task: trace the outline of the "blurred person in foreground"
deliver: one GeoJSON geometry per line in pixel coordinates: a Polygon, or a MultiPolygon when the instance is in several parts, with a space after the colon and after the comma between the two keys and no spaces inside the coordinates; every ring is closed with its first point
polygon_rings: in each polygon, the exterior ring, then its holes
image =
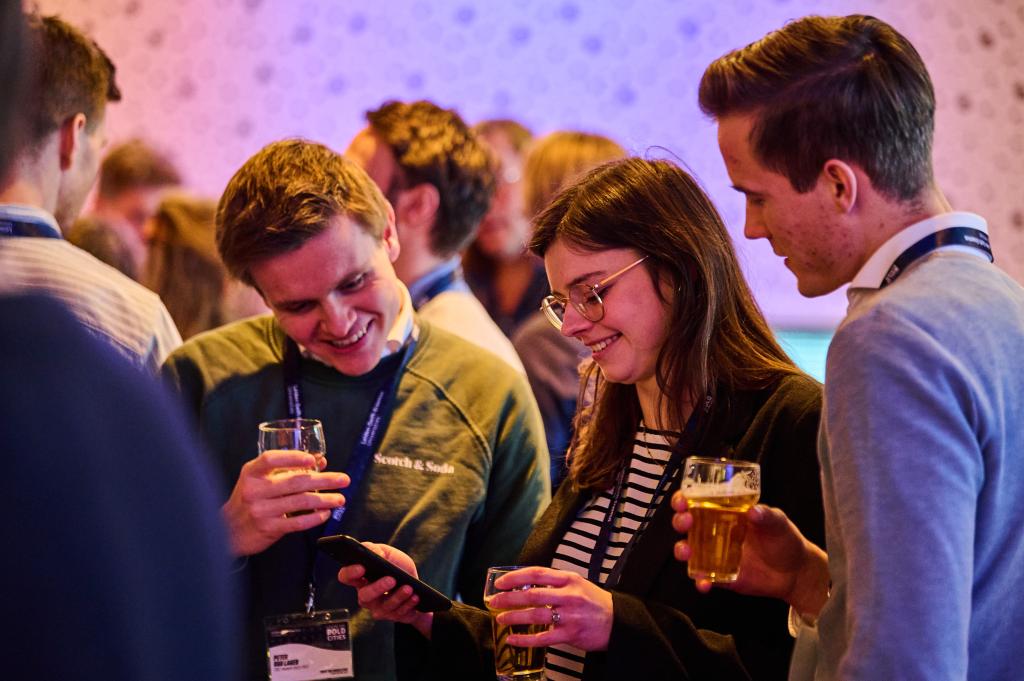
{"type": "Polygon", "coordinates": [[[539,414],[524,379],[498,358],[420,318],[392,265],[400,251],[393,212],[374,182],[356,164],[320,144],[298,139],[271,143],[247,161],[228,183],[217,213],[217,248],[230,273],[258,289],[273,313],[228,325],[191,339],[167,360],[164,373],[176,383],[231,488],[224,490],[223,512],[247,594],[247,679],[267,678],[268,662],[263,617],[301,613],[305,608],[353,610],[353,663],[361,680],[394,679],[409,659],[394,656],[393,627],[358,610],[354,592],[336,581],[337,564],[325,557],[316,561],[316,539],[339,532],[399,546],[418,561],[425,577],[445,593],[479,605],[487,566],[512,561],[551,496],[539,414]],[[257,456],[256,441],[259,422],[302,416],[322,420],[327,444],[326,465],[317,471],[314,455],[296,451],[269,451],[257,456]]]}
{"type": "Polygon", "coordinates": [[[180,408],[151,376],[143,375],[107,345],[89,334],[58,302],[41,295],[0,296],[0,394],[5,407],[0,415],[0,438],[4,443],[4,473],[0,487],[0,540],[8,552],[0,594],[5,650],[18,659],[16,670],[9,659],[6,678],[126,681],[170,681],[183,678],[222,681],[236,679],[239,666],[238,602],[225,528],[218,512],[216,489],[218,480],[180,408]]]}
{"type": "Polygon", "coordinates": [[[35,97],[27,125],[26,140],[5,179],[0,180],[0,261],[0,290],[45,292],[62,300],[88,329],[98,335],[139,365],[155,370],[168,352],[180,344],[180,337],[165,307],[153,293],[65,240],[62,233],[74,221],[95,179],[101,150],[106,141],[105,120],[106,103],[120,100],[113,64],[97,44],[58,17],[28,17],[29,31],[36,52],[35,97]]]}
{"type": "MultiPolygon", "coordinates": [[[[932,165],[935,94],[926,68],[916,49],[889,24],[869,16],[806,17],[714,62],[703,75],[700,91],[701,108],[717,120],[720,148],[733,185],[747,198],[746,237],[767,238],[795,276],[802,295],[820,296],[848,283],[849,308],[832,341],[827,357],[825,412],[819,445],[826,508],[828,556],[811,546],[777,508],[753,508],[738,590],[783,598],[792,604],[799,633],[792,679],[982,680],[1019,678],[1018,644],[1024,633],[1024,600],[1011,596],[1024,588],[1024,534],[1018,529],[1024,510],[1024,428],[1024,385],[1019,376],[1024,347],[1024,290],[992,264],[985,219],[952,209],[935,182],[932,165]]],[[[689,513],[675,519],[680,530],[689,528],[689,513]]],[[[690,548],[682,542],[676,555],[686,559],[690,548]]]]}
{"type": "MultiPolygon", "coordinates": [[[[0,295],[0,396],[5,406],[0,417],[0,437],[4,443],[4,474],[0,487],[0,540],[9,553],[0,594],[7,676],[70,680],[159,681],[187,678],[227,681],[236,678],[237,632],[233,623],[237,604],[229,575],[226,539],[213,496],[213,475],[177,409],[148,377],[142,376],[111,348],[85,331],[74,317],[52,298],[36,294],[0,295]],[[156,513],[132,512],[141,508],[156,508],[156,513]]],[[[20,2],[0,0],[0,68],[8,100],[0,105],[0,165],[18,157],[24,113],[9,104],[27,100],[28,65],[36,62],[32,44],[28,44],[20,2]]]]}
{"type": "Polygon", "coordinates": [[[161,296],[184,339],[229,322],[268,311],[256,291],[230,278],[216,250],[215,229],[216,201],[180,192],[166,194],[147,224],[146,235],[150,250],[141,282],[161,296]]]}
{"type": "Polygon", "coordinates": [[[122,249],[130,253],[131,270],[127,274],[141,281],[148,250],[146,228],[148,220],[153,216],[164,194],[181,183],[180,173],[167,157],[142,140],[133,139],[111,148],[100,165],[98,188],[92,210],[73,226],[68,238],[106,262],[116,266],[121,263],[118,252],[122,249]],[[121,243],[121,249],[104,250],[105,242],[95,235],[97,231],[106,232],[106,240],[114,239],[121,243]],[[107,257],[119,258],[112,263],[107,257]]]}
{"type": "Polygon", "coordinates": [[[542,262],[526,248],[531,232],[530,214],[525,207],[523,174],[525,157],[534,136],[521,123],[508,119],[485,120],[474,126],[473,131],[492,151],[496,184],[495,195],[474,239],[463,253],[462,264],[467,284],[503,332],[511,338],[522,322],[536,312],[548,289],[542,262]]]}
{"type": "Polygon", "coordinates": [[[0,82],[5,83],[7,103],[0,105],[0,182],[24,140],[24,127],[27,116],[23,107],[14,106],[14,102],[24,101],[32,93],[29,87],[32,73],[33,53],[28,38],[20,0],[0,0],[0,82]]]}
{"type": "MultiPolygon", "coordinates": [[[[580,365],[589,355],[589,350],[583,345],[563,335],[552,326],[543,312],[535,308],[512,337],[513,345],[523,362],[533,392],[544,420],[545,434],[551,459],[551,475],[553,490],[561,483],[567,471],[565,454],[570,441],[580,388],[580,365]]],[[[528,154],[526,161],[523,188],[527,209],[532,216],[539,215],[559,192],[587,171],[605,162],[626,157],[626,151],[612,139],[598,134],[567,130],[553,132],[537,141],[528,154]]]]}
{"type": "Polygon", "coordinates": [[[345,153],[367,172],[393,207],[398,237],[402,246],[394,266],[399,279],[408,287],[415,311],[424,319],[497,355],[520,373],[526,373],[512,345],[467,286],[462,274],[459,252],[471,240],[489,206],[495,189],[490,155],[454,110],[442,109],[430,101],[404,102],[391,101],[366,114],[368,126],[355,136],[345,153]]]}
{"type": "MultiPolygon", "coordinates": [[[[529,538],[517,564],[531,566],[504,576],[496,586],[506,589],[527,585],[545,587],[499,594],[490,603],[500,623],[543,625],[544,633],[508,636],[511,646],[547,647],[546,674],[549,679],[785,679],[792,645],[782,603],[720,591],[701,595],[672,559],[670,491],[677,484],[684,455],[723,456],[760,462],[763,474],[762,497],[787,510],[807,535],[821,539],[823,522],[815,444],[821,405],[821,386],[798,370],[777,344],[743,280],[728,233],[711,203],[691,177],[670,162],[630,158],[600,166],[561,193],[537,219],[530,249],[543,257],[553,293],[544,301],[552,324],[592,349],[595,399],[581,415],[567,478],[529,538]]],[[[433,655],[430,668],[438,678],[484,678],[494,673],[490,616],[484,611],[459,603],[448,613],[425,614],[414,611],[415,597],[388,578],[366,584],[361,565],[341,569],[338,579],[359,588],[360,603],[377,617],[409,624],[420,634],[402,639],[410,647],[398,653],[413,655],[417,644],[433,655]]],[[[389,545],[370,547],[413,574],[419,565],[389,545]]]]}

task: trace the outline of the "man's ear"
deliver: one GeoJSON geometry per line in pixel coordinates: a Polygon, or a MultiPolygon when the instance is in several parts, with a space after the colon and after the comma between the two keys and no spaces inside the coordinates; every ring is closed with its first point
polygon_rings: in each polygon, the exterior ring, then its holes
{"type": "Polygon", "coordinates": [[[390,262],[394,264],[400,253],[400,245],[397,234],[395,212],[389,203],[387,206],[387,217],[385,226],[381,236],[381,242],[388,257],[390,262]]]}
{"type": "Polygon", "coordinates": [[[836,209],[844,214],[852,211],[856,203],[858,194],[858,178],[852,166],[845,162],[837,159],[829,159],[823,166],[819,181],[824,182],[829,191],[829,195],[836,209]]]}
{"type": "Polygon", "coordinates": [[[440,199],[438,190],[435,186],[427,182],[423,182],[401,192],[396,202],[395,210],[397,211],[399,221],[403,229],[422,227],[429,229],[433,227],[439,209],[440,199]]]}
{"type": "Polygon", "coordinates": [[[70,168],[80,146],[84,141],[86,117],[83,113],[77,113],[64,121],[58,130],[59,140],[60,168],[64,172],[70,168]]]}

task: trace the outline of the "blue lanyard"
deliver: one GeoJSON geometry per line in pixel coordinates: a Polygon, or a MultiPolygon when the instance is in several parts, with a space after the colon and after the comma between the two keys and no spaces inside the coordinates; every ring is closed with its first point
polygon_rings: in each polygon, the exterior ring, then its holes
{"type": "Polygon", "coordinates": [[[900,254],[890,267],[885,276],[879,288],[884,288],[894,281],[915,261],[927,254],[941,247],[949,245],[960,245],[974,248],[984,253],[992,263],[994,259],[988,235],[983,231],[977,229],[964,227],[953,227],[944,229],[924,237],[900,254]]]}
{"type": "Polygon", "coordinates": [[[465,282],[461,268],[457,266],[440,277],[414,299],[413,304],[414,309],[418,310],[429,301],[442,293],[453,290],[460,291],[469,291],[468,287],[465,282]]]}
{"type": "Polygon", "coordinates": [[[9,237],[37,237],[62,239],[61,234],[50,224],[42,220],[29,217],[15,217],[5,214],[0,220],[0,236],[9,237]]]}
{"type": "MultiPolygon", "coordinates": [[[[417,344],[415,337],[410,337],[405,346],[400,360],[389,379],[384,381],[373,402],[366,422],[349,458],[346,472],[351,481],[346,491],[346,498],[349,503],[354,498],[366,472],[369,463],[386,432],[393,414],[398,385],[417,344]]],[[[284,354],[283,371],[290,418],[302,418],[303,404],[300,380],[300,353],[296,343],[288,338],[284,354]]],[[[309,614],[313,609],[317,577],[321,564],[319,552],[314,548],[314,555],[310,569],[310,577],[306,610],[309,614]]],[[[348,505],[333,510],[331,516],[325,524],[321,536],[338,534],[348,505]]]]}
{"type": "MultiPolygon", "coordinates": [[[[683,462],[684,450],[693,445],[700,420],[709,413],[713,402],[711,394],[706,396],[702,410],[694,410],[689,419],[656,486],[650,507],[613,567],[612,571],[603,586],[607,588],[614,588],[620,579],[628,557],[642,534],[646,529],[656,510],[656,503],[672,483],[683,462]]],[[[623,494],[631,456],[626,458],[619,470],[609,505],[604,517],[588,568],[588,580],[597,585],[601,585],[599,578],[614,528],[614,516],[623,494]]]]}

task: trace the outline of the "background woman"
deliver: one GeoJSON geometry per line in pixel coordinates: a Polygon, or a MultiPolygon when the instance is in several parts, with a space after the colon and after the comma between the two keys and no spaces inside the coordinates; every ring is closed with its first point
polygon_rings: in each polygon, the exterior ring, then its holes
{"type": "MultiPolygon", "coordinates": [[[[533,392],[541,411],[551,463],[552,490],[556,490],[566,473],[565,456],[572,432],[572,423],[576,410],[580,362],[589,355],[589,350],[574,339],[561,334],[538,308],[542,295],[534,303],[532,314],[525,318],[512,337],[513,345],[522,361],[533,392]]],[[[530,216],[539,215],[561,190],[586,172],[603,163],[625,157],[627,153],[618,143],[601,135],[576,131],[558,131],[541,138],[531,149],[526,160],[523,183],[523,193],[530,216]]],[[[528,257],[540,264],[540,258],[527,252],[528,257]]],[[[541,269],[546,294],[547,282],[541,269]]]]}
{"type": "Polygon", "coordinates": [[[215,222],[216,202],[184,193],[172,193],[162,200],[146,228],[149,247],[142,282],[161,297],[184,339],[236,319],[266,312],[265,306],[254,291],[231,280],[218,255],[215,244],[215,222]]]}
{"type": "Polygon", "coordinates": [[[523,191],[523,169],[526,152],[533,139],[532,132],[516,121],[507,119],[484,120],[472,129],[489,147],[495,159],[496,189],[490,208],[482,220],[475,238],[463,255],[462,264],[466,282],[505,335],[510,337],[523,320],[536,310],[540,300],[546,294],[546,281],[540,261],[525,249],[530,233],[530,214],[525,209],[523,191]]]}
{"type": "MultiPolygon", "coordinates": [[[[801,373],[778,346],[744,282],[728,234],[717,212],[691,177],[671,163],[633,158],[602,165],[561,194],[537,219],[531,249],[543,258],[553,293],[544,304],[563,335],[581,340],[593,352],[594,403],[580,414],[567,477],[521,553],[521,565],[535,565],[506,576],[500,588],[531,584],[547,587],[501,594],[492,601],[502,623],[554,625],[541,634],[509,636],[511,645],[547,647],[548,678],[785,679],[791,647],[784,604],[722,591],[701,595],[672,558],[673,534],[668,490],[677,484],[680,470],[673,452],[756,460],[762,466],[762,500],[782,508],[813,541],[822,542],[822,510],[815,445],[821,402],[820,385],[801,373]]],[[[406,637],[427,647],[436,669],[453,678],[482,678],[489,674],[491,635],[488,613],[458,604],[452,611],[433,615],[413,611],[415,598],[387,578],[366,584],[359,566],[349,566],[338,573],[342,582],[359,587],[360,603],[377,617],[411,624],[422,635],[406,637]]],[[[416,568],[405,555],[389,547],[371,546],[411,573],[416,568]]]]}

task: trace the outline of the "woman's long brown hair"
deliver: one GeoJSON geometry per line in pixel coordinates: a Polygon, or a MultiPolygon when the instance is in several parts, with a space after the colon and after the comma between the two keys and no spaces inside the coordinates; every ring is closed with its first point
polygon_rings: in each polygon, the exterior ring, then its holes
{"type": "MultiPolygon", "coordinates": [[[[669,414],[674,426],[682,425],[685,406],[710,394],[721,406],[735,390],[765,388],[783,376],[801,372],[779,346],[745,282],[728,233],[715,207],[690,175],[669,161],[629,158],[599,166],[563,191],[535,220],[535,231],[529,248],[541,258],[556,239],[583,251],[627,248],[649,257],[643,264],[658,291],[675,291],[668,304],[666,341],[658,353],[656,376],[661,393],[660,412],[669,414]]],[[[581,385],[593,387],[593,395],[581,394],[567,477],[577,489],[604,489],[612,485],[625,456],[632,451],[632,442],[642,414],[634,385],[606,382],[596,364],[591,366],[581,385]]]]}

